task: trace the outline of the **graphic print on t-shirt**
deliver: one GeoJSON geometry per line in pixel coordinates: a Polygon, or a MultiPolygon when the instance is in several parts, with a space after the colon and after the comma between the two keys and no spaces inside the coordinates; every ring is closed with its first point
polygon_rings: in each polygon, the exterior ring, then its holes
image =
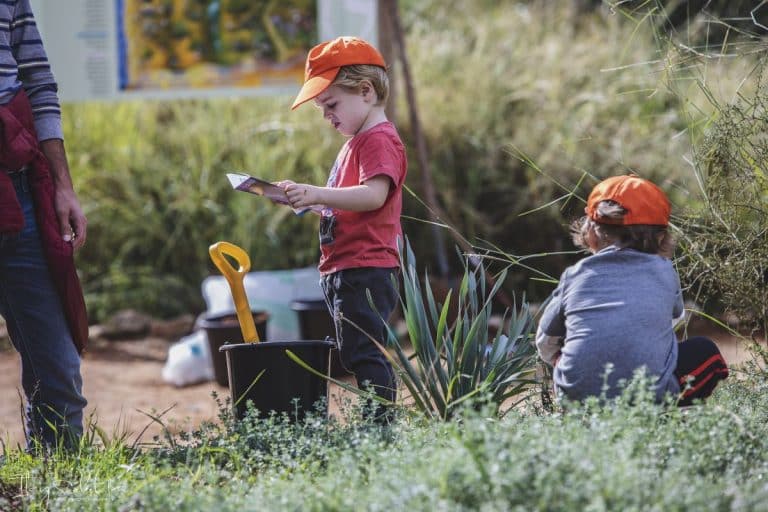
{"type": "MultiPolygon", "coordinates": [[[[321,213],[321,217],[319,235],[321,245],[328,245],[334,243],[334,231],[336,226],[337,218],[331,208],[325,208],[321,213]]],[[[337,158],[331,170],[326,186],[330,188],[336,187],[337,177],[338,179],[339,159],[337,158]]]]}

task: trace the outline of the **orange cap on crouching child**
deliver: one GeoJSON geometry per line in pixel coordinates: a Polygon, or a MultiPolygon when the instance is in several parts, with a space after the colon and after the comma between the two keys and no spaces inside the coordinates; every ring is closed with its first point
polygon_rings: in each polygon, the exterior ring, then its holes
{"type": "Polygon", "coordinates": [[[668,226],[671,208],[668,199],[664,192],[655,184],[636,175],[614,176],[597,184],[590,194],[585,211],[589,218],[599,223],[627,225],[655,225],[668,226]],[[598,202],[607,200],[614,201],[628,211],[621,220],[616,220],[600,218],[597,211],[598,202]]]}
{"type": "Polygon", "coordinates": [[[385,62],[382,56],[372,45],[361,39],[354,37],[344,36],[317,45],[309,51],[306,62],[304,83],[291,108],[293,110],[303,103],[316,97],[332,84],[342,66],[351,65],[374,65],[386,68],[385,62]]]}

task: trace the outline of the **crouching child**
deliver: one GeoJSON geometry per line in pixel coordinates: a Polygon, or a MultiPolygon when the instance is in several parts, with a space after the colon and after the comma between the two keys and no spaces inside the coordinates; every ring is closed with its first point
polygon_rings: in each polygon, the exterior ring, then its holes
{"type": "Polygon", "coordinates": [[[596,185],[589,196],[584,216],[573,223],[571,228],[574,244],[592,253],[564,271],[543,312],[537,329],[536,344],[540,357],[552,367],[556,397],[580,401],[592,396],[617,397],[622,391],[622,383],[630,380],[637,369],[643,368],[653,380],[657,401],[661,402],[668,393],[677,396],[679,406],[689,405],[694,400],[708,397],[719,382],[728,376],[728,368],[716,344],[707,337],[694,337],[678,342],[673,328],[685,313],[678,275],[671,260],[675,244],[669,231],[670,203],[662,190],[651,182],[634,175],[610,177],[596,185]]]}

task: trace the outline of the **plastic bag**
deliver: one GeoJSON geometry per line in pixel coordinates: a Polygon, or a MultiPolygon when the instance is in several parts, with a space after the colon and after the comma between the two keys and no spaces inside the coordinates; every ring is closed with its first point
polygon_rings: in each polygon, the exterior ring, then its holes
{"type": "Polygon", "coordinates": [[[181,387],[214,379],[213,365],[206,333],[200,330],[182,338],[170,347],[166,363],[162,370],[162,377],[164,381],[178,387],[181,387]]]}

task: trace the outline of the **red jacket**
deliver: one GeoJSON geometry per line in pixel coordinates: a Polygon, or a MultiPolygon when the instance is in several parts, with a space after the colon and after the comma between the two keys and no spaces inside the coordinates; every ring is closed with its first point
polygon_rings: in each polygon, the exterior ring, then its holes
{"type": "MultiPolygon", "coordinates": [[[[0,107],[0,170],[19,169],[25,165],[29,166],[28,176],[35,206],[36,218],[43,247],[53,281],[61,299],[68,325],[74,342],[79,352],[84,351],[88,338],[88,321],[84,298],[74,262],[72,244],[63,241],[54,207],[54,188],[47,159],[40,149],[34,126],[31,107],[26,93],[21,88],[12,101],[0,107]]],[[[0,233],[18,233],[24,225],[23,215],[11,180],[6,172],[0,171],[0,233]]]]}

